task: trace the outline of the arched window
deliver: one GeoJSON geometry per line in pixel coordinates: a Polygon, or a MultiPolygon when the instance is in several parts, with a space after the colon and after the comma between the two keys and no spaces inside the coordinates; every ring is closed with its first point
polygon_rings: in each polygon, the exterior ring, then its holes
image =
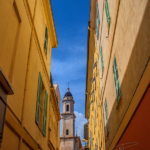
{"type": "Polygon", "coordinates": [[[67,128],[66,133],[66,135],[69,135],[69,130],[67,128]]]}
{"type": "Polygon", "coordinates": [[[66,105],[66,111],[69,111],[69,105],[66,105]]]}

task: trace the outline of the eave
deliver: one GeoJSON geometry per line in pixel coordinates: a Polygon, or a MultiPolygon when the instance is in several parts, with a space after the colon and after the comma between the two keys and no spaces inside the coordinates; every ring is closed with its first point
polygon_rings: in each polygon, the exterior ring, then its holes
{"type": "Polygon", "coordinates": [[[50,32],[49,30],[50,37],[52,48],[56,48],[58,45],[57,37],[55,27],[53,14],[51,5],[51,1],[49,0],[44,0],[44,4],[45,10],[48,10],[46,11],[45,12],[48,23],[48,25],[50,32]]]}

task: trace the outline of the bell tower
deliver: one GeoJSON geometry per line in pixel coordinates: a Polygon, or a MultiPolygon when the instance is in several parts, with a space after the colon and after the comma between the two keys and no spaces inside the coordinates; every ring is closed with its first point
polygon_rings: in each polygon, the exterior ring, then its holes
{"type": "Polygon", "coordinates": [[[61,139],[61,150],[74,150],[75,148],[75,120],[74,107],[74,103],[75,103],[72,95],[69,88],[68,88],[66,93],[65,94],[62,103],[63,101],[63,113],[61,114],[62,120],[63,131],[61,139]]]}

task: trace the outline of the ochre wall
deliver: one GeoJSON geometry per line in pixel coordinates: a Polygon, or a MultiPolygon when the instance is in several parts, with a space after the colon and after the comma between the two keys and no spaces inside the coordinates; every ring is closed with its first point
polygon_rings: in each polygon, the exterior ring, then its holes
{"type": "MultiPolygon", "coordinates": [[[[50,109],[54,109],[53,113],[48,116],[47,121],[47,131],[46,137],[44,137],[35,122],[36,103],[37,97],[38,80],[38,76],[39,72],[41,72],[44,85],[48,93],[49,97],[49,101],[51,100],[55,101],[56,99],[50,99],[51,92],[50,87],[51,87],[50,78],[51,51],[55,44],[53,40],[57,38],[51,36],[57,34],[53,33],[54,31],[54,24],[52,18],[52,13],[48,6],[51,3],[47,0],[0,0],[0,17],[1,21],[0,26],[0,67],[5,76],[8,80],[12,87],[15,95],[8,96],[7,101],[8,104],[6,114],[6,119],[4,127],[3,137],[1,145],[0,150],[7,150],[11,149],[16,150],[22,150],[41,149],[48,150],[48,130],[49,118],[55,120],[56,112],[59,114],[54,103],[48,103],[48,114],[50,109]],[[45,31],[46,25],[48,28],[48,46],[47,55],[45,54],[44,49],[44,45],[45,31]]],[[[57,127],[59,123],[57,118],[53,125],[57,127]]],[[[54,126],[53,126],[51,130],[55,130],[54,135],[58,134],[54,126]]],[[[55,143],[58,143],[58,138],[57,137],[55,143]]]]}

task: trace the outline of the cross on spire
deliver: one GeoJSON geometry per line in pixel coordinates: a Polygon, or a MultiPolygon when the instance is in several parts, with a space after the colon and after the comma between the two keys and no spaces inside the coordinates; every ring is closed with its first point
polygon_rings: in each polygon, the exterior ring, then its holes
{"type": "Polygon", "coordinates": [[[69,81],[68,84],[68,88],[66,89],[69,89],[69,81]]]}

